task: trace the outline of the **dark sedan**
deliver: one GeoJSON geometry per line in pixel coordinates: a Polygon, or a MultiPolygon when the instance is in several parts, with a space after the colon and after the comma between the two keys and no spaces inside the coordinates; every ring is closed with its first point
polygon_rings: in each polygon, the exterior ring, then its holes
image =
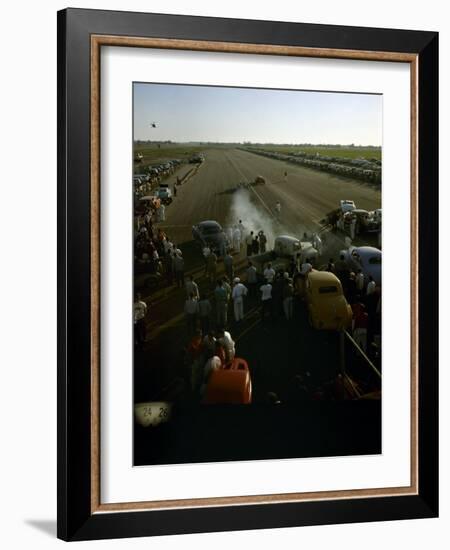
{"type": "Polygon", "coordinates": [[[208,245],[211,250],[222,255],[228,245],[228,240],[220,224],[215,221],[210,220],[206,221],[203,221],[193,227],[192,232],[194,239],[200,243],[202,247],[208,245]]]}

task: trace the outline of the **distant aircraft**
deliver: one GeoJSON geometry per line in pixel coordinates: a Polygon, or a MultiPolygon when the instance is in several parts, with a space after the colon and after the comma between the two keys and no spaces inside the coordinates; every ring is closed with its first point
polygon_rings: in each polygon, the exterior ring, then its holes
{"type": "Polygon", "coordinates": [[[151,124],[150,122],[150,126],[153,128],[157,128],[157,126],[156,122],[152,122],[151,124]]]}

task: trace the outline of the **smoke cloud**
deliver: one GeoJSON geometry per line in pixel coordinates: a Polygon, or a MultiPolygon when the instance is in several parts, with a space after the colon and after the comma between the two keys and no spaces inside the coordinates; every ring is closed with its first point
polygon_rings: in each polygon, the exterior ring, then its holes
{"type": "Polygon", "coordinates": [[[230,211],[227,221],[227,226],[235,226],[241,219],[247,235],[250,231],[257,233],[262,230],[265,234],[267,238],[267,248],[270,249],[273,247],[274,240],[276,236],[280,235],[281,231],[280,227],[273,214],[269,214],[269,211],[261,205],[257,205],[252,201],[251,192],[245,189],[240,189],[234,193],[230,211]]]}

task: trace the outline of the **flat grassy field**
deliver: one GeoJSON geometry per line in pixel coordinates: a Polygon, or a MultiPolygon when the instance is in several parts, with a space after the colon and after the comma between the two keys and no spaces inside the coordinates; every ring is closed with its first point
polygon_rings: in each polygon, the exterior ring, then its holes
{"type": "Polygon", "coordinates": [[[171,159],[176,159],[187,160],[195,153],[203,151],[207,148],[196,145],[172,144],[167,144],[163,143],[159,148],[157,144],[146,144],[140,145],[134,144],[133,151],[134,156],[139,153],[143,155],[142,165],[156,164],[165,162],[171,159]]]}
{"type": "Polygon", "coordinates": [[[323,156],[349,158],[353,159],[360,158],[369,159],[374,158],[381,161],[381,147],[337,147],[315,146],[305,146],[273,145],[267,144],[269,145],[258,146],[256,147],[287,154],[297,153],[301,151],[310,154],[314,154],[318,153],[323,156]]]}

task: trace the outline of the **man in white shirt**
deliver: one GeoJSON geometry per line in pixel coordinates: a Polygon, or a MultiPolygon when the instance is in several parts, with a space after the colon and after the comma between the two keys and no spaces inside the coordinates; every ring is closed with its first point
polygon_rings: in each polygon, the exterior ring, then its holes
{"type": "Polygon", "coordinates": [[[187,325],[189,336],[193,335],[196,329],[197,315],[199,310],[198,306],[198,302],[193,293],[192,293],[185,302],[184,311],[186,318],[187,325]]]}
{"type": "Polygon", "coordinates": [[[187,276],[186,279],[185,285],[186,295],[188,299],[192,293],[197,301],[198,299],[199,301],[199,291],[197,283],[194,280],[191,276],[187,276]]]}
{"type": "Polygon", "coordinates": [[[274,278],[276,273],[275,274],[275,270],[272,268],[272,264],[270,263],[269,263],[263,273],[264,277],[269,284],[272,284],[274,278]]]}
{"type": "Polygon", "coordinates": [[[361,270],[362,269],[358,269],[355,279],[356,280],[356,284],[357,294],[361,295],[363,294],[364,286],[364,275],[361,270]]]}
{"type": "Polygon", "coordinates": [[[238,322],[244,318],[243,300],[244,296],[246,296],[248,291],[246,287],[241,283],[239,278],[234,278],[234,286],[232,292],[232,297],[234,305],[234,313],[236,322],[238,322]]]}
{"type": "Polygon", "coordinates": [[[372,276],[369,276],[369,280],[366,291],[366,295],[368,296],[372,294],[375,291],[376,285],[375,281],[374,281],[372,276]]]}
{"type": "Polygon", "coordinates": [[[267,313],[272,319],[272,286],[266,279],[266,283],[260,287],[262,304],[262,321],[264,321],[267,313]]]}
{"type": "Polygon", "coordinates": [[[233,247],[234,251],[239,253],[240,252],[241,244],[241,231],[238,226],[235,226],[234,230],[233,231],[233,247]]]}
{"type": "Polygon", "coordinates": [[[235,355],[235,344],[229,332],[221,329],[217,333],[217,341],[224,347],[225,353],[227,363],[233,360],[235,355]]]}
{"type": "Polygon", "coordinates": [[[312,271],[312,264],[310,263],[308,259],[305,259],[301,266],[301,274],[305,276],[310,272],[312,271]]]}

